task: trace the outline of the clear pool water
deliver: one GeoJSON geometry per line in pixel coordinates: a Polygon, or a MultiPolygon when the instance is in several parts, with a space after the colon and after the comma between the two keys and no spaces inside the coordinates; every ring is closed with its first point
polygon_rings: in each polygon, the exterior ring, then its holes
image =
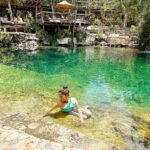
{"type": "MultiPolygon", "coordinates": [[[[5,99],[8,103],[4,106],[1,100],[0,106],[6,110],[21,110],[27,109],[30,114],[34,111],[40,114],[44,112],[43,108],[52,104],[48,103],[58,99],[57,92],[63,85],[68,85],[71,92],[71,96],[76,97],[81,105],[87,105],[92,106],[94,113],[94,120],[90,121],[83,127],[79,128],[75,125],[73,120],[67,121],[63,118],[59,117],[55,117],[58,122],[72,128],[74,128],[85,133],[89,136],[100,138],[116,143],[122,144],[121,137],[114,133],[112,122],[119,119],[120,123],[122,118],[126,114],[126,110],[130,110],[131,114],[137,116],[141,116],[141,120],[138,119],[139,127],[144,126],[142,137],[149,132],[149,128],[148,124],[150,116],[150,54],[141,54],[136,51],[138,50],[130,49],[102,48],[84,47],[86,48],[77,48],[73,50],[57,47],[59,48],[51,48],[41,49],[37,52],[33,52],[3,53],[0,54],[1,59],[0,68],[0,92],[1,96],[0,99],[5,99]],[[145,120],[145,126],[140,124],[145,120]],[[119,109],[123,107],[123,111],[119,109]]],[[[129,118],[125,117],[125,122],[129,118]]]]}
{"type": "Polygon", "coordinates": [[[71,94],[79,99],[80,103],[86,104],[90,104],[96,106],[113,104],[122,105],[136,105],[140,106],[149,107],[150,105],[150,54],[137,54],[135,50],[125,49],[101,48],[79,48],[74,50],[70,50],[63,48],[52,48],[50,49],[43,50],[36,52],[20,53],[16,54],[13,58],[7,65],[1,64],[0,70],[1,78],[0,76],[1,85],[0,89],[2,93],[4,91],[10,93],[20,91],[27,92],[36,91],[53,93],[54,98],[55,97],[59,88],[60,88],[64,85],[69,85],[71,92],[71,94]]]}

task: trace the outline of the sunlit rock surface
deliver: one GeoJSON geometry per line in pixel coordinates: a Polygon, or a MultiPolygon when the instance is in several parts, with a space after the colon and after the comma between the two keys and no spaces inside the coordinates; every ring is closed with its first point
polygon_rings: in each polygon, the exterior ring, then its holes
{"type": "Polygon", "coordinates": [[[117,149],[113,144],[103,141],[101,141],[90,138],[87,137],[82,134],[63,127],[57,124],[55,124],[51,122],[45,122],[42,120],[34,120],[25,115],[17,113],[11,113],[7,114],[1,118],[0,127],[0,149],[22,150],[26,149],[35,150],[41,150],[45,149],[54,150],[71,150],[69,149],[78,150],[94,150],[92,149],[99,150],[99,149],[106,150],[117,150],[117,149]]]}
{"type": "Polygon", "coordinates": [[[0,46],[3,47],[11,47],[18,50],[18,49],[21,50],[33,50],[37,49],[39,45],[38,43],[39,39],[36,36],[36,34],[27,33],[17,32],[1,32],[0,37],[0,46]]]}

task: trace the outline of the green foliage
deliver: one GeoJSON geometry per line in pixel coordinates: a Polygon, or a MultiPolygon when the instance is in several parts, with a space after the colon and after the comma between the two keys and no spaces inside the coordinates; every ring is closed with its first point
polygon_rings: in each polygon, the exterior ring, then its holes
{"type": "Polygon", "coordinates": [[[62,39],[66,37],[71,37],[71,31],[68,29],[58,29],[58,30],[51,32],[50,36],[49,34],[49,39],[50,45],[55,46],[59,45],[58,44],[58,41],[56,40],[61,39],[62,39]]]}
{"type": "Polygon", "coordinates": [[[14,50],[12,49],[7,49],[9,48],[5,49],[7,48],[1,48],[0,51],[0,62],[4,64],[9,64],[15,57],[14,52],[13,54],[14,50]]]}
{"type": "Polygon", "coordinates": [[[57,34],[57,38],[62,39],[66,37],[71,37],[71,31],[67,29],[61,29],[59,30],[58,30],[57,34]]]}
{"type": "Polygon", "coordinates": [[[101,25],[101,20],[97,18],[95,18],[94,23],[96,25],[101,25]]]}
{"type": "Polygon", "coordinates": [[[0,46],[3,47],[10,47],[13,36],[10,34],[6,34],[2,32],[0,32],[0,43],[1,45],[0,46]]]}
{"type": "Polygon", "coordinates": [[[32,29],[33,30],[36,31],[36,34],[39,39],[40,39],[40,43],[45,43],[43,42],[48,43],[49,43],[49,37],[48,33],[39,26],[37,25],[33,16],[32,17],[32,13],[28,12],[25,19],[26,24],[29,31],[30,33],[32,29]]]}
{"type": "Polygon", "coordinates": [[[99,29],[97,33],[99,39],[103,39],[105,35],[103,29],[99,29]]]}
{"type": "Polygon", "coordinates": [[[133,33],[138,33],[138,28],[134,25],[132,25],[130,31],[133,33]]]}
{"type": "Polygon", "coordinates": [[[150,50],[150,10],[145,17],[145,21],[142,27],[142,30],[139,37],[139,41],[140,49],[143,50],[147,50],[145,51],[150,50]]]}
{"type": "Polygon", "coordinates": [[[77,40],[77,42],[81,42],[85,41],[85,40],[87,36],[87,35],[86,31],[82,30],[80,30],[76,32],[75,35],[75,36],[77,40]]]}
{"type": "MultiPolygon", "coordinates": [[[[104,25],[109,25],[116,24],[121,25],[125,27],[126,27],[128,22],[132,21],[136,22],[136,25],[139,25],[145,14],[150,8],[150,0],[90,0],[90,2],[89,6],[93,7],[95,6],[99,6],[99,9],[102,10],[101,15],[101,20],[104,25]],[[107,12],[110,11],[111,11],[111,14],[110,19],[107,15],[107,12]]],[[[97,18],[97,16],[92,16],[91,22],[94,24],[95,18],[97,18]]]]}

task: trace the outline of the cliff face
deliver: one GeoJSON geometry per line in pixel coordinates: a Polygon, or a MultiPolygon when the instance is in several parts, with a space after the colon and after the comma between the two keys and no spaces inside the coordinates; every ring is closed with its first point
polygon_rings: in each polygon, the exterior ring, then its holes
{"type": "Polygon", "coordinates": [[[136,33],[131,32],[129,29],[125,29],[115,28],[111,29],[110,27],[104,26],[89,26],[88,28],[87,26],[87,31],[88,35],[85,41],[86,44],[89,45],[87,44],[100,45],[105,46],[122,47],[131,47],[133,48],[138,46],[137,42],[138,40],[138,34],[136,33]]]}
{"type": "Polygon", "coordinates": [[[27,33],[17,32],[1,32],[0,35],[0,47],[11,47],[15,49],[26,50],[34,50],[38,48],[38,43],[39,39],[36,36],[36,34],[27,33]]]}
{"type": "MultiPolygon", "coordinates": [[[[89,26],[86,28],[79,28],[77,33],[76,36],[75,38],[74,36],[74,44],[77,45],[87,46],[96,45],[102,46],[119,47],[124,47],[137,48],[138,46],[138,33],[134,31],[134,32],[130,29],[115,28],[111,28],[107,26],[98,26],[92,25],[94,26],[89,26]]],[[[69,37],[64,37],[63,39],[57,39],[58,45],[69,45],[71,42],[71,38],[69,37]]]]}

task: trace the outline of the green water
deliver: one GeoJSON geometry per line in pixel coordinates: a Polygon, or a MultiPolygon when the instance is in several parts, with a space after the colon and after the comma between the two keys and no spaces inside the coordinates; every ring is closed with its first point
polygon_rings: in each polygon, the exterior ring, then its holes
{"type": "Polygon", "coordinates": [[[0,84],[1,82],[0,91],[3,93],[15,93],[19,92],[30,93],[45,93],[51,95],[55,100],[57,97],[57,91],[64,85],[68,85],[71,91],[71,95],[77,97],[81,104],[93,105],[97,107],[102,106],[117,105],[132,105],[146,107],[150,107],[150,54],[138,54],[135,50],[125,49],[101,48],[78,48],[74,50],[70,50],[62,48],[52,48],[50,49],[42,50],[35,53],[27,52],[17,53],[13,54],[13,58],[5,62],[6,57],[4,54],[0,65],[0,84]]]}
{"type": "Polygon", "coordinates": [[[0,113],[13,112],[24,112],[33,117],[37,117],[42,115],[47,111],[48,107],[52,107],[52,102],[58,101],[58,90],[64,85],[68,85],[71,92],[71,96],[76,97],[81,105],[89,105],[93,114],[91,119],[86,120],[84,125],[80,126],[78,118],[64,115],[57,113],[50,117],[45,118],[50,119],[57,123],[63,124],[65,126],[74,129],[83,133],[90,137],[96,138],[110,142],[116,145],[122,149],[127,149],[132,146],[131,140],[133,127],[133,120],[137,121],[136,122],[140,138],[148,138],[147,147],[150,146],[150,124],[149,126],[150,118],[150,54],[139,54],[137,50],[131,49],[99,48],[87,47],[85,48],[79,48],[72,50],[65,48],[53,48],[41,49],[36,52],[12,52],[5,49],[0,52],[0,113]],[[120,129],[117,131],[123,131],[118,133],[115,129],[120,129]]]}

